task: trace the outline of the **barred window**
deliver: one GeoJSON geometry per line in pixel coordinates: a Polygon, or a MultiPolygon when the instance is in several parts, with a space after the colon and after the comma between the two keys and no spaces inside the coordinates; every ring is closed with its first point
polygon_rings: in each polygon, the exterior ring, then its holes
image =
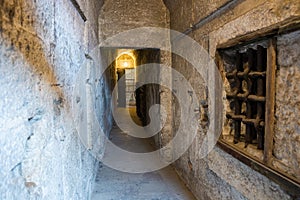
{"type": "Polygon", "coordinates": [[[299,194],[299,181],[285,173],[274,168],[272,164],[273,154],[274,121],[275,95],[276,56],[276,37],[262,39],[246,44],[241,44],[228,48],[218,49],[217,54],[217,63],[223,79],[225,87],[224,102],[225,112],[223,130],[218,143],[221,148],[246,164],[270,178],[279,184],[291,194],[299,194]]]}

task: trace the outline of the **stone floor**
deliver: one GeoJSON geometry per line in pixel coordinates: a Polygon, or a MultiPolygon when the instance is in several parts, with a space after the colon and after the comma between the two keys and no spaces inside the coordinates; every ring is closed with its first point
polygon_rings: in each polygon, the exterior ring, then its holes
{"type": "MultiPolygon", "coordinates": [[[[158,171],[140,174],[132,174],[118,171],[103,165],[99,169],[94,190],[92,197],[92,200],[193,200],[195,199],[191,193],[181,181],[175,171],[169,166],[158,171]]],[[[111,133],[111,141],[124,149],[127,149],[136,152],[142,152],[154,150],[152,140],[148,139],[140,139],[129,136],[123,131],[116,126],[114,126],[111,133]]],[[[134,120],[137,121],[137,117],[133,115],[134,120]]]]}

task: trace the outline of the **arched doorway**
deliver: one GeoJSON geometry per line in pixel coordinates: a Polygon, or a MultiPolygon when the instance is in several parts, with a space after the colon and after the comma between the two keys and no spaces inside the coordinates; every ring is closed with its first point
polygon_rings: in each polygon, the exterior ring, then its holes
{"type": "Polygon", "coordinates": [[[117,99],[118,107],[127,107],[134,106],[136,105],[134,91],[135,91],[136,79],[136,70],[135,72],[136,62],[133,53],[129,52],[123,52],[117,57],[116,62],[117,73],[118,87],[118,95],[117,99]]]}

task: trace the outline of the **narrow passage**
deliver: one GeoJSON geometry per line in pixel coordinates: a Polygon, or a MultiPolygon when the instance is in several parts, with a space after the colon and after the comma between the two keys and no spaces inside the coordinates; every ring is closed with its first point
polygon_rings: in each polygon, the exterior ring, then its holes
{"type": "MultiPolygon", "coordinates": [[[[103,165],[99,168],[93,193],[92,200],[193,200],[195,199],[192,194],[181,181],[176,173],[171,166],[165,168],[158,171],[140,174],[132,174],[118,171],[103,165]]],[[[131,150],[135,152],[148,152],[154,150],[152,139],[140,139],[129,136],[115,125],[110,133],[111,141],[123,149],[131,150]]],[[[131,113],[134,120],[139,123],[133,108],[129,109],[133,109],[131,113]]],[[[117,112],[121,115],[126,111],[125,108],[119,112],[117,112]]]]}

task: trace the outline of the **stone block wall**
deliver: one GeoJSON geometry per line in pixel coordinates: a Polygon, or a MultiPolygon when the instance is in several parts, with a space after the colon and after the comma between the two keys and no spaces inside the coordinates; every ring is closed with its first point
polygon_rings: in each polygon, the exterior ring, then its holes
{"type": "MultiPolygon", "coordinates": [[[[88,56],[89,52],[98,44],[98,27],[97,18],[102,1],[81,1],[77,2],[80,6],[87,20],[83,18],[70,0],[43,0],[39,1],[27,0],[14,1],[8,0],[0,0],[0,121],[0,130],[1,134],[0,147],[0,199],[88,199],[94,180],[97,161],[89,152],[79,139],[77,126],[80,122],[88,133],[84,120],[80,120],[75,123],[79,116],[90,116],[94,111],[92,106],[88,111],[86,107],[78,107],[72,105],[76,99],[89,104],[86,90],[79,92],[75,98],[74,94],[76,82],[81,68],[89,68],[96,71],[100,66],[99,57],[88,56]]],[[[100,84],[100,77],[90,77],[87,75],[86,79],[94,78],[95,84],[91,85],[92,90],[105,99],[106,93],[106,83],[100,84]]],[[[107,106],[99,108],[97,112],[102,113],[107,106]]],[[[106,130],[110,131],[110,123],[106,123],[106,130]]]]}
{"type": "Polygon", "coordinates": [[[278,68],[276,78],[276,98],[275,113],[276,121],[275,125],[274,152],[275,159],[273,162],[274,166],[295,178],[300,179],[300,122],[299,118],[300,114],[300,45],[300,30],[279,36],[277,40],[278,63],[278,68]]]}
{"type": "MultiPolygon", "coordinates": [[[[266,35],[275,30],[281,30],[287,27],[297,29],[300,16],[300,1],[259,1],[248,0],[240,1],[200,1],[196,0],[180,1],[174,1],[164,0],[169,9],[171,29],[187,33],[192,38],[205,48],[214,60],[218,48],[228,47],[266,35]],[[233,3],[226,11],[222,7],[227,3],[233,3]],[[215,16],[210,14],[216,11],[215,16]]],[[[199,158],[200,153],[201,139],[208,128],[199,120],[199,131],[193,143],[189,149],[174,165],[179,174],[198,199],[294,199],[278,185],[225,152],[216,145],[213,151],[203,159],[199,158]]],[[[299,105],[299,70],[299,30],[291,33],[281,33],[277,41],[277,62],[278,68],[276,76],[275,128],[274,149],[273,155],[275,156],[274,164],[279,169],[295,177],[299,176],[299,119],[300,113],[298,109],[299,105]]],[[[179,56],[172,55],[172,67],[182,73],[192,85],[201,100],[206,100],[207,95],[203,78],[197,76],[192,66],[179,56]]],[[[175,132],[179,124],[184,122],[180,121],[179,105],[173,102],[173,128],[175,132]]],[[[180,90],[180,84],[173,80],[174,90],[180,90]]],[[[179,40],[172,43],[181,44],[179,40]]]]}

